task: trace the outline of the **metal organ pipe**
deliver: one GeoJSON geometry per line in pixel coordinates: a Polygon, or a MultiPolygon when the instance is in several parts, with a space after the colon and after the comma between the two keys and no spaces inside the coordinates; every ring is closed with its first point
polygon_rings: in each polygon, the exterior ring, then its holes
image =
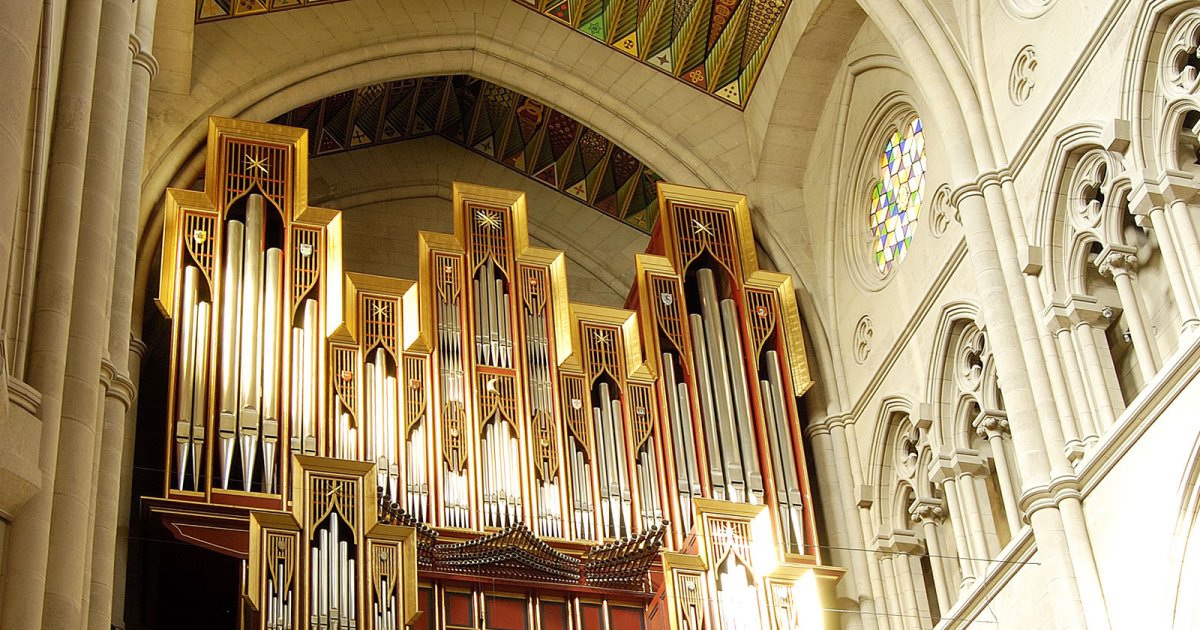
{"type": "Polygon", "coordinates": [[[678,382],[676,371],[676,359],[674,354],[665,351],[661,356],[663,369],[664,391],[667,401],[667,408],[676,464],[676,489],[680,503],[680,509],[684,530],[691,528],[691,500],[693,496],[699,496],[701,491],[699,480],[691,423],[689,398],[686,384],[678,382]]]}
{"type": "Polygon", "coordinates": [[[781,525],[790,549],[798,554],[803,552],[804,529],[802,508],[803,498],[794,456],[791,449],[792,441],[791,424],[785,404],[782,370],[777,352],[769,349],[765,354],[766,379],[760,381],[765,418],[772,444],[771,454],[774,466],[777,500],[779,505],[781,525]]]}
{"type": "Polygon", "coordinates": [[[179,384],[176,403],[176,489],[185,489],[186,475],[190,468],[193,489],[200,489],[198,473],[205,431],[207,390],[207,357],[209,304],[199,299],[200,271],[194,265],[188,265],[184,268],[180,310],[181,314],[179,356],[179,384]]]}
{"type": "Polygon", "coordinates": [[[603,521],[606,529],[605,536],[618,537],[629,534],[631,518],[631,496],[626,470],[625,443],[620,399],[613,400],[608,382],[600,382],[598,386],[598,404],[593,406],[593,422],[595,433],[603,521]]]}
{"type": "MultiPolygon", "coordinates": [[[[461,350],[461,326],[457,304],[439,298],[438,305],[438,320],[441,398],[444,410],[456,406],[461,411],[464,407],[463,372],[461,350]]],[[[444,472],[443,511],[444,525],[452,527],[465,527],[469,526],[465,470],[445,464],[443,468],[444,472]]],[[[456,447],[447,454],[452,462],[460,462],[460,454],[456,447]]]]}
{"type": "Polygon", "coordinates": [[[261,420],[260,354],[262,345],[261,314],[260,309],[263,286],[263,203],[260,195],[250,195],[246,207],[246,236],[244,240],[241,304],[240,367],[238,402],[238,431],[240,439],[244,491],[250,490],[253,477],[261,420]]]}
{"type": "Polygon", "coordinates": [[[275,492],[274,486],[276,446],[279,438],[278,379],[280,361],[280,341],[281,297],[278,284],[282,276],[282,251],[276,247],[266,250],[265,269],[267,289],[264,293],[262,320],[262,432],[264,469],[263,476],[263,492],[275,492]]]}
{"type": "Polygon", "coordinates": [[[701,416],[704,423],[710,481],[714,497],[721,500],[726,499],[726,478],[722,455],[720,435],[716,414],[708,362],[708,357],[702,316],[696,314],[689,314],[690,331],[693,345],[694,378],[695,377],[701,416]]]}
{"type": "Polygon", "coordinates": [[[738,446],[749,493],[747,499],[751,504],[761,504],[763,497],[763,481],[758,461],[744,359],[736,305],[734,300],[726,298],[720,301],[720,307],[723,335],[733,396],[735,415],[733,419],[735,424],[738,446]]]}
{"type": "Polygon", "coordinates": [[[223,265],[220,366],[221,378],[219,425],[221,472],[221,488],[228,488],[237,433],[239,354],[241,327],[241,310],[238,306],[242,296],[241,286],[243,271],[243,259],[245,235],[244,224],[236,220],[229,220],[226,225],[226,251],[223,265]]]}
{"type": "Polygon", "coordinates": [[[699,268],[696,273],[700,297],[700,304],[703,335],[714,405],[712,423],[716,425],[719,437],[729,500],[740,502],[746,500],[746,486],[743,465],[740,457],[733,424],[736,420],[733,397],[731,393],[727,359],[718,309],[717,296],[713,271],[708,268],[699,268]]]}

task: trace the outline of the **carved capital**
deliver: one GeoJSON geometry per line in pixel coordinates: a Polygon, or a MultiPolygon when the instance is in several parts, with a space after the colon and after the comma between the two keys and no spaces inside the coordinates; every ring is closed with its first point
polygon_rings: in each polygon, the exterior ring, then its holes
{"type": "Polygon", "coordinates": [[[1135,249],[1127,246],[1110,246],[1104,248],[1096,260],[1097,267],[1101,275],[1114,277],[1135,272],[1138,262],[1135,249]]]}
{"type": "Polygon", "coordinates": [[[945,509],[940,500],[932,499],[926,499],[916,500],[910,508],[910,515],[913,521],[919,523],[931,523],[937,525],[944,521],[946,516],[945,509]]]}
{"type": "Polygon", "coordinates": [[[988,439],[995,437],[1003,437],[1010,434],[1010,427],[1009,422],[1004,411],[996,410],[984,410],[974,419],[972,424],[977,434],[981,437],[988,439]]]}

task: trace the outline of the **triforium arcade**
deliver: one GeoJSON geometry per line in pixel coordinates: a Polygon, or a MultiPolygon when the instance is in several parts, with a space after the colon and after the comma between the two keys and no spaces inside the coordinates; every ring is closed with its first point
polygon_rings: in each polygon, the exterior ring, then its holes
{"type": "Polygon", "coordinates": [[[564,254],[530,245],[524,194],[460,183],[453,190],[454,234],[420,233],[416,281],[344,272],[340,212],[307,205],[307,132],[301,129],[215,118],[210,121],[203,191],[168,191],[158,307],[171,319],[172,347],[163,493],[142,500],[178,539],[243,559],[241,624],[243,629],[454,628],[620,630],[624,629],[825,628],[840,568],[822,565],[796,401],[810,384],[794,290],[788,276],[758,269],[747,201],[741,195],[659,184],[660,221],[648,253],[637,256],[637,276],[625,310],[574,303],[568,300],[564,254]]]}

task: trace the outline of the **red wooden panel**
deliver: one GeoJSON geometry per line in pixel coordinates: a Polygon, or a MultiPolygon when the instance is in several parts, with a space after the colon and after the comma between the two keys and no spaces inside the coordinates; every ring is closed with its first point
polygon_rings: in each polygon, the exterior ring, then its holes
{"type": "Polygon", "coordinates": [[[489,630],[528,630],[527,603],[525,599],[518,599],[507,597],[500,597],[488,596],[486,600],[487,610],[487,626],[489,630]]]}
{"type": "Polygon", "coordinates": [[[454,592],[446,591],[444,596],[447,626],[474,628],[476,615],[475,615],[473,598],[470,593],[454,592]]]}
{"type": "Polygon", "coordinates": [[[635,608],[620,606],[613,606],[610,602],[609,611],[610,628],[613,630],[645,630],[645,618],[644,611],[640,608],[635,608]]]}
{"type": "Polygon", "coordinates": [[[432,589],[427,587],[422,587],[418,589],[418,607],[420,611],[411,626],[412,630],[433,630],[436,628],[434,620],[435,616],[434,610],[435,606],[434,594],[432,589]]]}
{"type": "Polygon", "coordinates": [[[568,630],[568,610],[566,602],[546,601],[542,600],[540,606],[541,630],[568,630]]]}
{"type": "Polygon", "coordinates": [[[581,603],[580,608],[582,630],[604,630],[601,607],[599,604],[585,603],[581,603]]]}

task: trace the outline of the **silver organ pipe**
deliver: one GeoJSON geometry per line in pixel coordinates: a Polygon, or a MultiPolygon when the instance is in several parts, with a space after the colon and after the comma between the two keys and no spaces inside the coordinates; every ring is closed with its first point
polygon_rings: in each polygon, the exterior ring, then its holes
{"type": "Polygon", "coordinates": [[[238,389],[239,362],[240,358],[241,311],[239,307],[242,291],[243,260],[245,233],[244,225],[241,221],[229,220],[226,229],[226,251],[223,266],[220,364],[221,368],[221,382],[219,424],[221,476],[221,488],[228,488],[237,435],[238,389]]]}
{"type": "Polygon", "coordinates": [[[503,271],[499,269],[492,258],[488,257],[479,267],[472,282],[474,293],[474,311],[476,323],[476,355],[478,363],[486,366],[511,368],[513,345],[509,312],[511,301],[503,271]]]}
{"type": "Polygon", "coordinates": [[[737,308],[734,300],[727,298],[720,301],[720,308],[725,354],[728,360],[728,372],[733,396],[735,432],[749,494],[746,500],[754,504],[761,504],[764,492],[762,475],[759,467],[753,419],[751,410],[742,342],[738,321],[737,308]]]}
{"type": "Polygon", "coordinates": [[[627,476],[627,465],[622,407],[620,399],[613,399],[608,382],[600,382],[597,387],[598,399],[593,406],[593,423],[597,456],[602,514],[606,537],[618,537],[628,535],[631,530],[631,493],[627,476]]]}
{"type": "Polygon", "coordinates": [[[659,497],[658,475],[653,436],[647,439],[638,452],[636,467],[639,487],[641,521],[643,529],[649,529],[660,524],[663,519],[663,512],[659,497]]]}
{"type": "Polygon", "coordinates": [[[675,488],[680,504],[680,513],[685,531],[691,528],[691,501],[693,497],[700,496],[701,492],[690,411],[690,399],[686,383],[679,382],[676,371],[676,359],[674,354],[665,351],[661,356],[663,369],[664,393],[667,400],[667,410],[676,465],[676,479],[675,488]]]}
{"type": "Polygon", "coordinates": [[[386,466],[387,483],[385,487],[389,489],[391,498],[398,498],[399,480],[399,469],[397,436],[399,425],[398,395],[397,380],[394,374],[387,374],[384,383],[383,395],[385,404],[383,420],[384,426],[383,455],[386,466]]]}
{"type": "Polygon", "coordinates": [[[572,481],[573,512],[576,537],[580,538],[591,539],[595,537],[590,479],[591,475],[591,468],[580,445],[572,440],[572,455],[571,459],[572,471],[571,477],[572,481]]]}
{"type": "MultiPolygon", "coordinates": [[[[461,417],[465,406],[461,337],[462,330],[457,300],[448,295],[439,295],[437,325],[439,340],[438,346],[439,354],[440,392],[444,412],[442,417],[464,425],[465,419],[461,417]]],[[[448,442],[454,445],[443,456],[446,461],[443,467],[444,478],[443,499],[443,524],[452,527],[469,527],[469,507],[467,489],[466,469],[457,464],[465,458],[459,449],[463,448],[463,437],[458,435],[449,440],[443,439],[443,444],[448,442]]],[[[444,431],[456,431],[460,429],[443,427],[444,431]]]]}
{"type": "Polygon", "coordinates": [[[773,470],[781,526],[785,540],[790,550],[796,553],[803,553],[804,534],[802,493],[795,458],[791,451],[792,439],[791,424],[785,406],[782,371],[777,352],[769,349],[764,356],[766,379],[759,380],[768,434],[772,449],[773,470]]]}
{"type": "Polygon", "coordinates": [[[693,373],[695,378],[700,412],[703,422],[710,482],[714,498],[723,500],[727,498],[725,469],[722,457],[720,432],[717,420],[710,373],[708,365],[709,361],[705,339],[702,315],[692,313],[688,315],[692,343],[694,368],[693,373]]]}
{"type": "MultiPolygon", "coordinates": [[[[554,405],[550,371],[549,342],[546,326],[546,315],[544,309],[538,308],[526,312],[526,348],[529,371],[527,384],[530,401],[531,418],[552,421],[554,405]]],[[[558,479],[556,474],[552,479],[543,478],[537,480],[538,510],[538,528],[542,536],[563,537],[561,502],[558,479]]]]}
{"type": "Polygon", "coordinates": [[[366,415],[370,439],[369,453],[371,461],[375,462],[379,486],[393,499],[398,498],[399,466],[396,439],[399,421],[397,380],[393,372],[393,364],[387,359],[387,350],[376,346],[365,366],[365,381],[364,386],[366,415]]]}
{"type": "Polygon", "coordinates": [[[304,300],[301,306],[299,319],[300,323],[298,343],[294,348],[300,359],[298,368],[302,376],[293,386],[300,391],[297,397],[299,416],[295,431],[301,437],[298,444],[294,442],[292,449],[310,455],[317,453],[316,423],[317,395],[316,383],[313,378],[319,358],[318,353],[320,332],[318,324],[319,305],[316,300],[310,298],[304,300]]]}
{"type": "Polygon", "coordinates": [[[286,574],[286,565],[281,559],[275,566],[275,575],[267,577],[267,585],[266,626],[267,630],[293,630],[293,595],[292,590],[283,578],[286,574]]]}
{"type": "Polygon", "coordinates": [[[413,429],[410,439],[407,444],[408,473],[406,478],[408,486],[408,500],[407,511],[423,522],[428,522],[427,508],[428,504],[427,454],[425,421],[423,417],[413,429]]]}
{"type": "Polygon", "coordinates": [[[276,448],[279,436],[279,396],[280,338],[281,296],[278,287],[271,289],[272,279],[277,283],[282,276],[282,251],[277,248],[268,248],[265,257],[265,271],[268,290],[264,291],[262,319],[262,433],[264,470],[263,477],[263,492],[276,492],[274,486],[276,448]]]}
{"type": "Polygon", "coordinates": [[[260,308],[263,288],[263,201],[260,195],[251,195],[246,205],[246,235],[244,240],[241,303],[241,321],[238,405],[238,432],[242,464],[243,489],[249,492],[254,474],[258,442],[260,434],[262,390],[260,380],[262,337],[262,325],[260,308]]]}
{"type": "Polygon", "coordinates": [[[354,585],[357,575],[355,571],[355,548],[350,531],[343,531],[343,525],[335,510],[316,532],[315,543],[311,548],[312,563],[310,568],[312,587],[309,621],[313,630],[350,630],[356,627],[357,615],[354,585]]]}
{"type": "Polygon", "coordinates": [[[746,501],[746,486],[743,466],[736,439],[734,402],[730,389],[727,359],[722,334],[714,276],[712,269],[700,268],[696,273],[700,299],[701,320],[703,335],[701,339],[704,345],[708,371],[713,403],[711,424],[715,424],[721,448],[720,452],[727,484],[727,498],[732,501],[741,502],[746,501]]]}
{"type": "Polygon", "coordinates": [[[205,436],[208,360],[209,304],[199,298],[200,273],[198,268],[188,264],[184,270],[183,281],[179,351],[180,362],[179,387],[176,404],[176,489],[184,490],[189,469],[192,489],[200,491],[199,467],[205,436]]]}

